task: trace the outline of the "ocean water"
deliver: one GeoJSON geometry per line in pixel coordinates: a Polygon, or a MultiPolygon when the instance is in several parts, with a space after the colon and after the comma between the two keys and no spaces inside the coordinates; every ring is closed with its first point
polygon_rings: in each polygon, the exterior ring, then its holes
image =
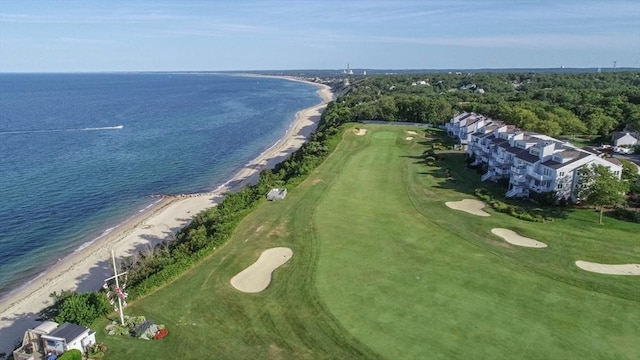
{"type": "Polygon", "coordinates": [[[285,133],[298,111],[320,102],[314,85],[273,78],[257,78],[214,74],[129,73],[125,74],[0,74],[0,299],[65,257],[108,232],[113,228],[158,200],[157,195],[198,192],[212,190],[229,179],[247,163],[276,142],[285,133]]]}

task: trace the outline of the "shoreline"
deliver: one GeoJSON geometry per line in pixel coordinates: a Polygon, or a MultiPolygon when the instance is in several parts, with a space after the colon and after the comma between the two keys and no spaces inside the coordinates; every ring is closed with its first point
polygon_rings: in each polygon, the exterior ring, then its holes
{"type": "Polygon", "coordinates": [[[220,203],[226,193],[238,191],[248,185],[257,183],[260,171],[272,168],[300,147],[316,129],[323,111],[334,96],[329,86],[284,76],[272,76],[283,80],[305,82],[318,87],[317,93],[321,99],[320,103],[296,112],[294,120],[280,139],[245,165],[227,181],[210,192],[162,196],[160,200],[154,202],[142,212],[135,214],[88,244],[84,244],[24,285],[8,293],[0,303],[0,353],[11,353],[16,342],[21,341],[24,331],[40,324],[36,320],[38,312],[52,304],[49,294],[63,290],[72,290],[82,292],[99,290],[106,278],[112,275],[110,252],[112,248],[118,258],[127,257],[135,254],[171,237],[190,222],[195,215],[220,203]]]}

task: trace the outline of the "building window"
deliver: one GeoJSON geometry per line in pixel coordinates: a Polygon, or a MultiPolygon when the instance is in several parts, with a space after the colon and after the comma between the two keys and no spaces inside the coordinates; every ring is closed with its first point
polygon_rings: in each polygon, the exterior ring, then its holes
{"type": "Polygon", "coordinates": [[[564,172],[559,172],[559,177],[562,177],[566,174],[564,172]]]}
{"type": "Polygon", "coordinates": [[[562,189],[563,188],[563,184],[562,183],[558,183],[557,185],[557,189],[562,189]]]}

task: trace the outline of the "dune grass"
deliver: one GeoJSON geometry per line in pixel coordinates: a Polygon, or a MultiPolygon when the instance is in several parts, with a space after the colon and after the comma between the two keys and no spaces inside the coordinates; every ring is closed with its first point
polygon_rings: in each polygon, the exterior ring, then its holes
{"type": "Polygon", "coordinates": [[[552,359],[640,358],[640,278],[587,273],[574,265],[575,260],[616,263],[640,262],[640,244],[637,225],[606,218],[604,225],[598,225],[597,216],[587,210],[557,212],[553,223],[530,223],[487,209],[491,216],[483,218],[447,208],[443,203],[471,197],[476,186],[494,186],[480,183],[478,174],[464,168],[461,153],[447,153],[433,166],[426,166],[421,155],[430,141],[419,137],[407,142],[405,132],[416,128],[367,124],[367,136],[356,136],[348,130],[338,148],[306,181],[290,192],[284,201],[263,204],[244,219],[231,240],[216,253],[171,284],[127,307],[128,314],[144,315],[168,326],[171,335],[158,342],[109,337],[101,332],[105,322],[94,325],[111,350],[109,358],[322,359],[386,358],[391,359],[459,358],[552,359]],[[264,249],[283,245],[293,249],[293,258],[275,272],[271,286],[259,294],[246,294],[233,289],[228,280],[255,261],[264,249]],[[549,245],[544,249],[521,248],[509,244],[489,232],[494,227],[508,228],[549,245]],[[456,180],[446,180],[445,168],[456,180]]]}

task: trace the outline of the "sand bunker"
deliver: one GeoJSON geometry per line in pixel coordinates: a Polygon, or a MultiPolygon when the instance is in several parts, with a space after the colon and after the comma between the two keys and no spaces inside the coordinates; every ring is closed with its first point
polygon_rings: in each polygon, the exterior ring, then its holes
{"type": "Polygon", "coordinates": [[[359,136],[363,136],[367,133],[367,129],[354,129],[354,131],[355,135],[359,136]]]}
{"type": "Polygon", "coordinates": [[[405,140],[409,141],[414,139],[414,137],[406,137],[405,140]]]}
{"type": "Polygon", "coordinates": [[[414,131],[407,131],[407,134],[410,135],[418,135],[418,133],[414,131]]]}
{"type": "Polygon", "coordinates": [[[640,276],[640,264],[605,264],[595,263],[584,261],[576,261],[575,264],[580,268],[584,270],[596,273],[614,275],[629,275],[640,276]]]}
{"type": "Polygon", "coordinates": [[[490,231],[494,234],[502,238],[509,243],[514,245],[526,247],[537,248],[544,248],[548,246],[546,244],[530,238],[524,237],[513,231],[508,229],[500,228],[494,228],[490,231]]]}
{"type": "Polygon", "coordinates": [[[277,247],[266,250],[262,253],[257,261],[233,277],[229,282],[238,290],[247,293],[257,293],[262,291],[268,287],[271,281],[273,271],[288,261],[292,256],[292,249],[284,247],[277,247]]]}
{"type": "Polygon", "coordinates": [[[445,205],[453,209],[467,212],[474,215],[486,217],[491,215],[481,209],[485,207],[485,204],[481,201],[473,199],[465,199],[460,201],[454,202],[446,202],[445,205]]]}

